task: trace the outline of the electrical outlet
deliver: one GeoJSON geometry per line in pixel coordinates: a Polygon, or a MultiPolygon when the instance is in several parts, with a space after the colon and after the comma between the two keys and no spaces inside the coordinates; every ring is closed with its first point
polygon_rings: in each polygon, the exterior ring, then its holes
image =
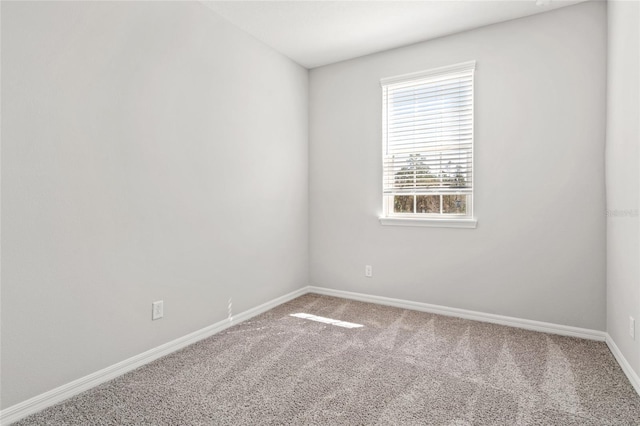
{"type": "Polygon", "coordinates": [[[163,315],[163,301],[161,300],[152,303],[152,320],[162,319],[163,315]]]}
{"type": "Polygon", "coordinates": [[[373,274],[372,273],[372,266],[370,265],[366,265],[365,268],[365,276],[371,278],[373,274]]]}
{"type": "Polygon", "coordinates": [[[630,316],[629,319],[629,334],[632,339],[635,340],[635,320],[634,318],[630,316]]]}

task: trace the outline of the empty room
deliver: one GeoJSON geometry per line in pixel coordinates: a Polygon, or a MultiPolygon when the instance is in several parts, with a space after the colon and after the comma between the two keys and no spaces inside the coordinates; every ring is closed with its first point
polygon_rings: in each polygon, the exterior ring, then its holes
{"type": "Polygon", "coordinates": [[[391,1],[1,1],[0,424],[10,425],[640,425],[640,189],[640,0],[391,1]]]}

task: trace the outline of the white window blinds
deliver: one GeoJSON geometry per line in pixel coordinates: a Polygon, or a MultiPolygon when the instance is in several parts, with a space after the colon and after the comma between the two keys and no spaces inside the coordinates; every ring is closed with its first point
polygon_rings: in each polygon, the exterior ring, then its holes
{"type": "Polygon", "coordinates": [[[428,71],[381,80],[383,96],[383,196],[388,197],[414,195],[441,195],[452,194],[471,195],[473,190],[473,84],[475,61],[428,71]]]}

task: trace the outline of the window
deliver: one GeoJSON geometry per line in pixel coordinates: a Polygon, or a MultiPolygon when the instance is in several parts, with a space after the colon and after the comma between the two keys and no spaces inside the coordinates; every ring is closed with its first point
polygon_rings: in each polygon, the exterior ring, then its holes
{"type": "Polygon", "coordinates": [[[387,224],[475,227],[473,216],[473,84],[475,61],[407,75],[382,79],[383,106],[383,215],[380,222],[387,224]]]}

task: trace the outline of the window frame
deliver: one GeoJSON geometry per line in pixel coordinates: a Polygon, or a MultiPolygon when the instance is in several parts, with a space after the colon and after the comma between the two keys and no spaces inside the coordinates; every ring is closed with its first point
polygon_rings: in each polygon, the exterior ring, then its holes
{"type": "MultiPolygon", "coordinates": [[[[474,124],[475,110],[475,77],[476,61],[470,61],[457,64],[406,74],[381,79],[380,83],[382,90],[382,176],[383,183],[382,194],[382,214],[379,218],[381,225],[440,227],[476,228],[478,219],[474,216],[475,174],[474,152],[475,144],[474,124]],[[386,88],[395,84],[404,84],[424,80],[425,86],[431,80],[432,84],[441,78],[457,74],[464,72],[471,72],[471,118],[470,123],[471,157],[470,161],[471,169],[471,185],[470,194],[460,194],[466,198],[465,205],[467,210],[465,214],[447,213],[397,213],[393,211],[394,195],[388,195],[385,191],[385,180],[388,176],[385,167],[385,159],[388,143],[387,134],[388,130],[387,115],[388,101],[386,93],[386,88]]],[[[404,194],[414,197],[414,206],[418,195],[440,196],[440,211],[442,212],[443,195],[455,195],[455,192],[447,193],[443,191],[420,194],[417,192],[404,194]]]]}

